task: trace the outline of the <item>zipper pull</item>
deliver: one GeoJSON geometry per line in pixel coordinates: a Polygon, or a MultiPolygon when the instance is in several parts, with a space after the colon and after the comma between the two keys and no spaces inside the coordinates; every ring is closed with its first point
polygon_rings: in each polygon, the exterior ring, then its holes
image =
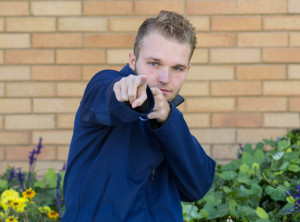
{"type": "Polygon", "coordinates": [[[151,172],[152,176],[152,182],[154,179],[155,169],[151,172]]]}

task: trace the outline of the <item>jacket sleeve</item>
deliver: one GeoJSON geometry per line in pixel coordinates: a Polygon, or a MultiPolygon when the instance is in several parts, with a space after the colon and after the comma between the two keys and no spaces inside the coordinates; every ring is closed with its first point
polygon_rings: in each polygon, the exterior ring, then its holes
{"type": "Polygon", "coordinates": [[[142,116],[146,115],[151,112],[154,106],[154,98],[152,93],[149,87],[147,87],[147,99],[142,106],[135,109],[132,109],[130,106],[123,102],[119,102],[116,98],[113,89],[114,83],[118,81],[123,77],[119,72],[112,70],[106,70],[100,72],[93,77],[88,84],[86,88],[78,110],[80,119],[81,122],[88,125],[105,125],[110,126],[117,125],[123,122],[131,122],[137,119],[142,116]]]}
{"type": "Polygon", "coordinates": [[[200,199],[207,193],[211,186],[213,181],[215,169],[215,163],[205,152],[194,136],[190,132],[181,112],[171,104],[171,111],[169,119],[164,125],[159,128],[153,128],[149,125],[153,132],[162,143],[164,148],[165,155],[174,177],[182,201],[192,202],[200,199]]]}

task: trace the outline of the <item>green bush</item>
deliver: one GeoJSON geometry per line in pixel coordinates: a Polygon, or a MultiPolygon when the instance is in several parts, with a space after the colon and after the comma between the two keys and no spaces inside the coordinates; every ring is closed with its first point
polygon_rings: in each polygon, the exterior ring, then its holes
{"type": "Polygon", "coordinates": [[[183,203],[184,216],[186,221],[225,221],[230,215],[233,221],[252,222],[265,222],[272,221],[276,222],[283,221],[300,221],[300,130],[295,130],[288,133],[286,137],[275,140],[263,140],[264,143],[257,143],[255,147],[249,144],[246,145],[238,150],[238,158],[225,165],[217,165],[214,182],[212,187],[205,197],[194,205],[183,203]]]}

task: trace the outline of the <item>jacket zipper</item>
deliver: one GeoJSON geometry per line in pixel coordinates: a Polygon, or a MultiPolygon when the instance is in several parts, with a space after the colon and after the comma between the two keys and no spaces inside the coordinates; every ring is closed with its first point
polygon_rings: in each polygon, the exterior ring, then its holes
{"type": "Polygon", "coordinates": [[[105,183],[104,189],[100,200],[97,208],[96,213],[94,217],[93,222],[96,222],[96,219],[99,213],[104,197],[105,194],[108,187],[108,184],[110,180],[111,176],[109,176],[109,177],[105,183]]]}

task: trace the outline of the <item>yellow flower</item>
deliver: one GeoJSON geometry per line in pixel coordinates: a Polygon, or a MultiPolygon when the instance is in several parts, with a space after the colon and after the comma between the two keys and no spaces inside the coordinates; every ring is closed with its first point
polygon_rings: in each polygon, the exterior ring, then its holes
{"type": "Polygon", "coordinates": [[[57,219],[59,215],[56,211],[52,210],[48,213],[48,217],[51,219],[57,219]]]}
{"type": "Polygon", "coordinates": [[[39,207],[39,211],[42,213],[49,213],[51,210],[52,209],[48,206],[42,206],[44,207],[39,207]]]}
{"type": "Polygon", "coordinates": [[[15,218],[14,216],[10,216],[4,221],[7,222],[18,222],[18,218],[15,218]]]}
{"type": "Polygon", "coordinates": [[[14,202],[16,203],[17,201],[18,205],[16,208],[17,212],[21,213],[22,212],[23,212],[25,207],[26,207],[28,200],[29,199],[21,197],[19,198],[14,202]]]}
{"type": "Polygon", "coordinates": [[[22,196],[26,198],[31,199],[36,195],[36,193],[33,189],[32,191],[32,188],[30,188],[26,190],[22,193],[22,196]]]}
{"type": "Polygon", "coordinates": [[[10,205],[11,207],[11,202],[13,202],[19,198],[19,193],[16,191],[12,189],[8,189],[10,190],[5,190],[1,195],[0,202],[1,204],[3,209],[6,210],[10,205]]]}

